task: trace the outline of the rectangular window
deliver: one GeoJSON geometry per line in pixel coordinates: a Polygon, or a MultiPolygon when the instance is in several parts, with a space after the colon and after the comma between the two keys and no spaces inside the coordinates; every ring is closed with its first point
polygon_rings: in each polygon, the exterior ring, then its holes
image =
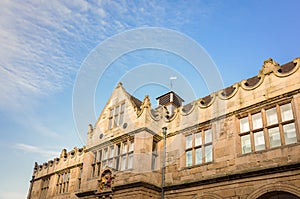
{"type": "Polygon", "coordinates": [[[116,106],[115,110],[114,121],[114,127],[118,126],[119,125],[118,121],[119,115],[119,106],[116,106]]]}
{"type": "Polygon", "coordinates": [[[133,153],[130,153],[128,156],[128,169],[132,169],[133,167],[133,153]]]}
{"type": "Polygon", "coordinates": [[[127,152],[127,142],[123,142],[122,153],[122,154],[126,154],[127,152]]]}
{"type": "Polygon", "coordinates": [[[264,150],[270,148],[281,147],[279,146],[295,143],[297,142],[297,134],[295,124],[295,119],[293,115],[292,104],[288,103],[286,104],[277,104],[273,107],[264,109],[260,112],[253,114],[248,113],[247,116],[239,119],[240,127],[240,134],[241,140],[242,154],[251,153],[249,152],[264,150]]]}
{"type": "Polygon", "coordinates": [[[152,150],[152,165],[151,166],[152,170],[155,170],[157,166],[156,163],[157,165],[157,156],[158,158],[157,149],[157,142],[155,141],[153,141],[152,150]]]}
{"type": "Polygon", "coordinates": [[[192,148],[192,134],[187,136],[186,137],[186,149],[191,148],[192,148]]]}
{"type": "Polygon", "coordinates": [[[260,132],[255,132],[254,135],[255,150],[257,151],[264,150],[265,148],[265,144],[264,135],[263,131],[258,131],[260,132]]]}
{"type": "Polygon", "coordinates": [[[192,150],[188,150],[187,152],[186,150],[186,166],[192,166],[192,150]]]}
{"type": "Polygon", "coordinates": [[[69,192],[69,187],[70,175],[70,171],[66,171],[68,172],[65,172],[58,174],[58,180],[56,186],[57,190],[56,192],[57,194],[61,194],[64,193],[69,192]]]}
{"type": "Polygon", "coordinates": [[[114,109],[112,109],[110,110],[109,119],[109,124],[108,129],[111,129],[112,127],[113,119],[113,115],[114,109]]]}
{"type": "Polygon", "coordinates": [[[245,135],[241,136],[242,150],[242,154],[249,153],[251,152],[251,145],[250,134],[245,135]]]}
{"type": "Polygon", "coordinates": [[[268,129],[269,139],[270,144],[270,148],[272,148],[276,147],[281,146],[281,141],[279,127],[276,127],[268,129]]]}
{"type": "Polygon", "coordinates": [[[296,135],[295,124],[293,123],[289,124],[287,124],[283,126],[284,135],[285,141],[286,144],[290,144],[298,142],[297,141],[297,137],[296,135]]]}
{"type": "Polygon", "coordinates": [[[119,104],[114,107],[113,107],[109,110],[108,125],[108,129],[122,125],[124,121],[125,104],[126,103],[121,103],[123,104],[119,104]]]}
{"type": "Polygon", "coordinates": [[[113,158],[114,156],[114,146],[110,146],[110,153],[109,158],[113,158]]]}
{"type": "Polygon", "coordinates": [[[121,158],[121,170],[125,170],[126,168],[126,155],[122,155],[121,158]]]}
{"type": "Polygon", "coordinates": [[[252,116],[253,129],[258,129],[263,127],[262,119],[260,111],[259,113],[257,113],[253,115],[252,116]]]}
{"type": "Polygon", "coordinates": [[[186,138],[186,166],[198,165],[201,164],[211,162],[213,161],[213,153],[212,149],[213,149],[212,145],[213,141],[213,134],[211,129],[205,129],[207,130],[202,130],[193,134],[188,135],[184,138],[186,138]]]}
{"type": "Polygon", "coordinates": [[[102,169],[105,169],[107,166],[116,170],[124,170],[131,169],[133,168],[134,158],[134,140],[130,139],[107,147],[101,150],[103,154],[102,161],[99,163],[102,165],[102,169]]]}
{"type": "Polygon", "coordinates": [[[119,118],[120,117],[119,121],[119,125],[123,124],[124,117],[125,103],[124,103],[122,104],[121,105],[121,109],[120,114],[119,118]]]}

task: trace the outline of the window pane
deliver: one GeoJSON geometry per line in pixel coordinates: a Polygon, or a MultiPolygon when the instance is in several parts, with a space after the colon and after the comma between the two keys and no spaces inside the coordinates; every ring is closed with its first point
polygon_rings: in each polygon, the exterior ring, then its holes
{"type": "Polygon", "coordinates": [[[211,143],[212,141],[212,133],[211,129],[209,129],[204,132],[205,134],[205,145],[207,143],[211,143]]]}
{"type": "Polygon", "coordinates": [[[242,151],[242,155],[243,154],[251,152],[251,147],[250,134],[242,136],[241,137],[242,151]]]}
{"type": "Polygon", "coordinates": [[[105,168],[107,164],[107,161],[103,161],[102,165],[102,169],[106,169],[105,168]]]}
{"type": "Polygon", "coordinates": [[[120,114],[119,125],[123,124],[124,116],[124,112],[121,112],[120,114]]]}
{"type": "Polygon", "coordinates": [[[264,150],[265,148],[265,144],[264,135],[263,131],[258,132],[254,133],[254,137],[255,151],[264,150]]]}
{"type": "Polygon", "coordinates": [[[110,153],[109,157],[111,158],[114,157],[114,146],[111,146],[110,149],[110,153]]]}
{"type": "Polygon", "coordinates": [[[295,126],[295,124],[293,123],[289,124],[283,126],[284,133],[285,143],[288,144],[296,143],[297,141],[295,126]]]}
{"type": "Polygon", "coordinates": [[[190,150],[188,151],[186,151],[186,166],[191,166],[192,164],[192,151],[190,150]]]}
{"type": "Polygon", "coordinates": [[[114,120],[114,125],[115,127],[118,126],[118,116],[120,115],[115,115],[114,120]]]}
{"type": "Polygon", "coordinates": [[[262,128],[263,124],[262,126],[262,119],[260,111],[259,113],[257,113],[253,115],[252,116],[253,129],[255,129],[262,128]]]}
{"type": "Polygon", "coordinates": [[[275,124],[278,123],[276,108],[274,106],[274,108],[267,110],[266,111],[267,121],[267,125],[275,124]]]}
{"type": "Polygon", "coordinates": [[[117,144],[116,155],[116,156],[120,155],[120,151],[121,145],[119,144],[117,144]]]}
{"type": "Polygon", "coordinates": [[[98,153],[98,161],[99,163],[102,159],[102,150],[99,150],[98,153]]]}
{"type": "Polygon", "coordinates": [[[287,104],[280,106],[280,107],[282,119],[282,121],[287,121],[293,119],[293,114],[291,104],[287,104]]]}
{"type": "Polygon", "coordinates": [[[212,160],[212,145],[207,145],[209,146],[205,146],[205,162],[211,162],[212,160]]]}
{"type": "Polygon", "coordinates": [[[240,121],[240,132],[245,132],[249,131],[249,126],[248,117],[244,117],[246,118],[241,118],[240,121]]]}
{"type": "Polygon", "coordinates": [[[129,148],[129,152],[134,151],[134,141],[132,139],[130,142],[129,148]]]}
{"type": "Polygon", "coordinates": [[[113,113],[114,109],[111,109],[110,112],[109,116],[112,117],[113,115],[113,113]]]}
{"type": "Polygon", "coordinates": [[[110,159],[108,162],[108,166],[112,168],[113,168],[113,159],[110,159]]]}
{"type": "Polygon", "coordinates": [[[108,157],[108,149],[106,148],[105,147],[104,152],[103,158],[105,161],[108,157]]]}
{"type": "Polygon", "coordinates": [[[281,141],[280,136],[279,127],[276,127],[268,130],[269,134],[270,144],[270,148],[272,148],[276,147],[281,146],[281,141]]]}
{"type": "Polygon", "coordinates": [[[123,142],[122,154],[128,153],[127,152],[127,143],[125,142],[123,142]]]}
{"type": "Polygon", "coordinates": [[[133,167],[133,153],[130,153],[128,157],[128,169],[132,169],[133,167]]]}
{"type": "Polygon", "coordinates": [[[195,151],[196,155],[195,160],[195,164],[201,164],[202,162],[202,148],[197,148],[195,151]]]}
{"type": "Polygon", "coordinates": [[[157,155],[156,154],[152,154],[152,165],[151,166],[152,170],[155,170],[156,169],[157,155]]]}
{"type": "Polygon", "coordinates": [[[201,133],[196,133],[195,136],[195,146],[203,145],[202,144],[202,133],[200,132],[201,133]]]}
{"type": "Polygon", "coordinates": [[[111,129],[112,127],[113,118],[110,118],[109,120],[109,124],[108,128],[111,129]]]}
{"type": "Polygon", "coordinates": [[[126,156],[122,156],[121,159],[121,170],[125,170],[126,168],[126,156]]]}
{"type": "Polygon", "coordinates": [[[192,135],[188,135],[187,137],[186,135],[186,149],[193,147],[192,146],[192,135]]]}
{"type": "Polygon", "coordinates": [[[97,152],[94,152],[94,156],[93,163],[95,163],[97,159],[97,152]]]}
{"type": "Polygon", "coordinates": [[[119,168],[119,163],[120,157],[116,157],[118,158],[115,158],[115,169],[118,170],[119,168]]]}
{"type": "Polygon", "coordinates": [[[119,107],[118,105],[115,109],[115,115],[118,115],[119,113],[119,107]]]}
{"type": "Polygon", "coordinates": [[[125,107],[125,103],[124,102],[121,106],[121,112],[124,112],[125,107]]]}

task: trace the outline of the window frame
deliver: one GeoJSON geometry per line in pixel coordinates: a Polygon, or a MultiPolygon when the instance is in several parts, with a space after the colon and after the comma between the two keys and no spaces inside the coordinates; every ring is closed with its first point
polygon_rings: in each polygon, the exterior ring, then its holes
{"type": "Polygon", "coordinates": [[[193,132],[187,133],[185,136],[185,167],[199,166],[211,163],[214,161],[213,142],[214,144],[214,134],[212,129],[210,125],[209,127],[203,128],[200,130],[193,132]],[[201,157],[199,161],[197,161],[197,151],[201,151],[201,157]],[[187,137],[188,137],[191,136],[191,146],[190,143],[187,147],[187,137]],[[206,149],[210,148],[209,152],[211,155],[207,156],[206,149]],[[208,141],[206,132],[210,132],[210,137],[208,141]],[[197,137],[200,133],[200,137],[198,137],[200,141],[197,144],[197,137]]]}
{"type": "Polygon", "coordinates": [[[108,125],[108,130],[121,126],[124,122],[124,117],[125,113],[126,105],[125,101],[123,101],[119,103],[110,108],[109,108],[108,125]]]}
{"type": "Polygon", "coordinates": [[[284,147],[288,145],[298,143],[299,141],[299,133],[297,125],[297,120],[293,100],[288,100],[278,101],[266,106],[261,106],[255,109],[256,110],[251,110],[245,113],[238,116],[239,138],[240,141],[241,155],[244,155],[262,151],[269,150],[281,147],[284,147]],[[286,143],[284,127],[293,124],[293,128],[295,132],[295,141],[292,143],[286,143]],[[255,133],[261,132],[262,130],[264,137],[264,145],[265,145],[264,149],[256,150],[255,145],[255,133]],[[261,113],[262,126],[261,128],[253,129],[253,120],[252,116],[258,113],[261,113]],[[242,138],[243,137],[248,135],[250,136],[250,151],[244,152],[242,138]],[[283,121],[282,117],[283,113],[282,108],[287,105],[291,107],[287,110],[291,112],[293,118],[289,117],[289,119],[283,121]],[[245,118],[249,119],[248,120],[249,130],[241,133],[242,128],[241,127],[241,120],[245,118]],[[277,122],[273,122],[269,123],[268,119],[270,115],[267,115],[273,110],[275,110],[277,122]],[[272,141],[272,137],[274,137],[277,136],[280,140],[279,144],[272,141]],[[273,130],[278,128],[278,131],[273,130]],[[278,136],[279,133],[279,138],[278,136]]]}

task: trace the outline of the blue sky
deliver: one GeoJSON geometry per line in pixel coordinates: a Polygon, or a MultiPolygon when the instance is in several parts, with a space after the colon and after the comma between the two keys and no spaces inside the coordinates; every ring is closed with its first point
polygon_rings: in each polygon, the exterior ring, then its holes
{"type": "MultiPolygon", "coordinates": [[[[0,114],[1,138],[0,142],[1,166],[0,199],[11,199],[24,198],[26,197],[35,160],[41,164],[59,155],[62,148],[72,149],[75,145],[80,147],[84,144],[79,135],[86,132],[77,132],[77,127],[73,119],[73,87],[76,81],[77,74],[91,52],[102,43],[115,35],[131,29],[145,27],[159,27],[177,31],[194,40],[204,48],[214,62],[221,75],[225,87],[257,74],[265,60],[271,57],[282,65],[300,56],[299,39],[300,23],[299,0],[259,0],[247,1],[243,0],[213,1],[204,0],[192,1],[88,1],[81,0],[63,1],[29,1],[1,0],[0,5],[0,114]]],[[[91,124],[95,123],[95,116],[99,114],[118,81],[127,79],[132,73],[136,79],[142,78],[142,71],[137,70],[143,65],[160,64],[161,69],[169,69],[171,75],[184,76],[173,82],[173,89],[179,93],[183,90],[180,81],[184,80],[192,87],[195,97],[201,97],[209,93],[201,76],[195,75],[191,65],[181,58],[166,52],[148,49],[130,53],[115,60],[100,78],[94,96],[95,115],[89,116],[91,124]]],[[[131,90],[141,100],[145,94],[151,94],[151,100],[169,90],[167,77],[164,85],[159,84],[145,85],[131,90]]]]}

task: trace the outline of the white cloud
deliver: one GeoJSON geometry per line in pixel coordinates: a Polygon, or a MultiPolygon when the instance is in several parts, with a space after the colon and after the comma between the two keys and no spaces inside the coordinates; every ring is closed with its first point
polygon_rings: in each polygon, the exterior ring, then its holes
{"type": "Polygon", "coordinates": [[[45,149],[41,147],[27,144],[22,143],[18,143],[18,144],[13,145],[13,148],[23,151],[25,153],[31,153],[40,155],[44,158],[49,159],[51,159],[59,155],[59,151],[53,150],[45,149]]]}

